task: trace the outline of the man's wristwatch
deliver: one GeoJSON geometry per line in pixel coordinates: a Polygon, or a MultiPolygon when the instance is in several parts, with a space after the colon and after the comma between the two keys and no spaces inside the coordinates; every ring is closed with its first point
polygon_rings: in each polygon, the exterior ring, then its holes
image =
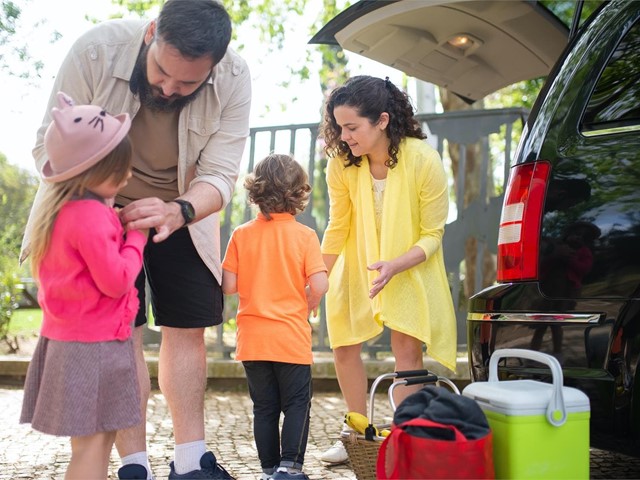
{"type": "Polygon", "coordinates": [[[171,201],[180,204],[181,211],[184,221],[184,226],[186,226],[194,220],[196,215],[195,210],[192,204],[188,201],[181,199],[175,199],[171,201]]]}

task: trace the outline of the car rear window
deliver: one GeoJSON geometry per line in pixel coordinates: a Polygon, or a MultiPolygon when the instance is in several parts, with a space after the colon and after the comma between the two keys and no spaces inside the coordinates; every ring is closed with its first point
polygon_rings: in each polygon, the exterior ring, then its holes
{"type": "Polygon", "coordinates": [[[582,126],[583,133],[587,135],[596,133],[601,134],[625,131],[631,128],[635,130],[640,123],[640,23],[636,22],[627,32],[611,56],[598,81],[589,101],[583,117],[582,126]]]}

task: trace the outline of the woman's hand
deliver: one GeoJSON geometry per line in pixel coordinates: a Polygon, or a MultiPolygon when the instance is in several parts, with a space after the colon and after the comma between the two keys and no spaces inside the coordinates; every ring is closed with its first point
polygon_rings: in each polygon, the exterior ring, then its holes
{"type": "Polygon", "coordinates": [[[392,262],[386,261],[379,261],[367,266],[367,269],[371,271],[378,271],[379,275],[372,282],[372,287],[369,293],[369,297],[373,298],[385,287],[395,274],[392,262]]]}
{"type": "Polygon", "coordinates": [[[426,255],[422,249],[416,246],[412,246],[407,252],[392,260],[388,261],[379,261],[372,264],[367,267],[371,272],[375,270],[379,272],[379,276],[373,280],[369,295],[370,298],[374,298],[389,282],[393,276],[415,266],[422,262],[426,261],[426,255]]]}

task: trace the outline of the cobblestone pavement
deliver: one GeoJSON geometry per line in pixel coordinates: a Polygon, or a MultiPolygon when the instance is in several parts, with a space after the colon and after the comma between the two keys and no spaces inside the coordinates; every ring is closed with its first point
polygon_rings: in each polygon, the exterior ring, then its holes
{"type": "MultiPolygon", "coordinates": [[[[70,456],[68,439],[44,435],[32,430],[29,425],[18,424],[23,392],[17,388],[0,388],[0,479],[62,479],[70,456]]],[[[250,399],[245,392],[230,391],[218,392],[208,389],[205,407],[207,415],[206,438],[209,446],[219,459],[221,464],[239,480],[260,478],[260,469],[252,434],[252,407],[250,399]]],[[[340,419],[344,412],[344,402],[338,393],[316,393],[312,405],[310,434],[304,469],[312,480],[329,479],[353,480],[355,476],[347,466],[325,467],[319,459],[321,453],[335,441],[340,419]]],[[[148,432],[150,461],[158,480],[167,478],[169,471],[168,465],[173,453],[171,421],[164,398],[158,391],[153,391],[148,411],[148,432]]],[[[640,459],[591,449],[591,479],[640,478],[640,459]]],[[[381,394],[376,402],[376,407],[381,423],[391,421],[391,412],[385,395],[381,394]]],[[[114,479],[120,462],[114,449],[112,454],[109,478],[114,479]]]]}
{"type": "MultiPolygon", "coordinates": [[[[70,450],[68,439],[41,434],[31,429],[29,425],[18,424],[23,391],[16,388],[0,388],[0,479],[62,479],[70,457],[70,450]]],[[[234,391],[216,392],[208,389],[205,402],[207,443],[222,465],[239,480],[258,479],[261,472],[252,432],[252,405],[247,393],[234,391]]],[[[305,462],[305,471],[311,479],[355,479],[355,474],[345,465],[326,468],[319,458],[322,452],[335,442],[340,426],[339,420],[344,414],[344,402],[338,393],[316,393],[312,404],[310,433],[305,462]]],[[[154,390],[148,408],[148,439],[150,462],[158,480],[167,478],[173,453],[172,425],[166,402],[160,392],[154,390]]],[[[112,453],[109,478],[116,479],[119,460],[115,448],[112,453]]],[[[390,415],[390,408],[385,397],[381,398],[380,415],[390,415]]]]}

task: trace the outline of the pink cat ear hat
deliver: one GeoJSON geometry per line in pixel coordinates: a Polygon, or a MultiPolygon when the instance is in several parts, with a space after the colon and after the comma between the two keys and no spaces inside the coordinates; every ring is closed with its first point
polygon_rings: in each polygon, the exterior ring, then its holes
{"type": "Polygon", "coordinates": [[[48,158],[41,170],[42,179],[49,183],[54,183],[64,181],[84,172],[106,156],[117,146],[128,133],[131,123],[129,115],[125,113],[115,116],[106,113],[102,107],[94,105],[74,105],[73,99],[61,92],[57,92],[57,106],[52,109],[53,120],[47,128],[44,138],[44,144],[48,158]]]}

